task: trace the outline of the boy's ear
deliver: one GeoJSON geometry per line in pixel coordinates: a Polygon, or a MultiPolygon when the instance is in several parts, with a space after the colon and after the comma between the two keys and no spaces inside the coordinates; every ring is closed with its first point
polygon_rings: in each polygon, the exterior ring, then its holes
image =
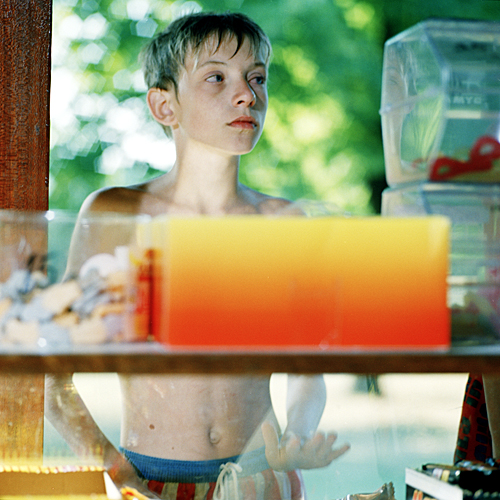
{"type": "Polygon", "coordinates": [[[156,88],[150,88],[147,94],[147,100],[148,106],[155,120],[161,124],[167,126],[172,126],[176,124],[176,119],[174,111],[171,105],[171,101],[173,98],[173,91],[156,88]]]}

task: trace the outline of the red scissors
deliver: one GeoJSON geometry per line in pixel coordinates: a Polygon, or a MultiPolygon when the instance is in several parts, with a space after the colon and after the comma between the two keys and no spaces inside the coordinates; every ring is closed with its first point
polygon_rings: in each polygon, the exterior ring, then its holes
{"type": "Polygon", "coordinates": [[[470,152],[469,158],[466,162],[447,157],[441,157],[435,160],[431,167],[429,179],[433,181],[444,181],[465,173],[487,171],[493,169],[493,160],[500,158],[500,143],[494,138],[490,136],[482,136],[475,143],[470,152]]]}

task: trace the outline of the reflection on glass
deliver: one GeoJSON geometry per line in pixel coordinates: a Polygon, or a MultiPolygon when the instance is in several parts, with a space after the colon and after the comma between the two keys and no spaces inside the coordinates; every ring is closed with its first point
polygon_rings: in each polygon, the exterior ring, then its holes
{"type": "MultiPolygon", "coordinates": [[[[404,467],[417,468],[426,463],[452,463],[467,374],[399,375],[382,375],[375,378],[340,374],[325,376],[327,399],[319,430],[326,433],[335,431],[338,435],[338,443],[350,442],[350,451],[326,467],[301,472],[309,500],[331,500],[362,493],[376,494],[383,485],[393,482],[396,499],[405,498],[404,467]]],[[[122,420],[120,380],[116,374],[75,374],[75,384],[99,426],[116,448],[120,446],[120,429],[122,420]]],[[[46,421],[44,443],[44,464],[77,463],[93,463],[87,452],[87,460],[75,456],[52,426],[46,421]]],[[[275,374],[271,379],[271,399],[280,429],[286,428],[286,395],[287,375],[275,374]]],[[[145,426],[151,420],[144,417],[139,418],[145,426]]],[[[150,384],[155,387],[156,377],[151,377],[150,384]]],[[[139,404],[133,411],[141,415],[139,404]]]]}

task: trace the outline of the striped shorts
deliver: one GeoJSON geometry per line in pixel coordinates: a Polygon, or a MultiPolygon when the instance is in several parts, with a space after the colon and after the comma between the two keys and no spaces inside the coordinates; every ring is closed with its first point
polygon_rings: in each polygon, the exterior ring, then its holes
{"type": "Polygon", "coordinates": [[[226,499],[235,500],[305,500],[306,496],[301,471],[281,472],[272,470],[268,465],[263,448],[237,456],[219,460],[199,461],[182,461],[158,458],[136,453],[122,448],[122,452],[136,469],[150,490],[166,500],[209,500],[226,499]]]}

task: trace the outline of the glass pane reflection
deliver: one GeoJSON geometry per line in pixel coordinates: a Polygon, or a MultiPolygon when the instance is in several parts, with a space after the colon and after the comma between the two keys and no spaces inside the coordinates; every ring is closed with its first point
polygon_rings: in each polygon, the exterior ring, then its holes
{"type": "MultiPolygon", "coordinates": [[[[338,445],[348,441],[352,448],[326,468],[302,471],[309,500],[331,500],[344,498],[348,495],[375,492],[386,483],[393,483],[397,500],[405,497],[404,467],[416,468],[426,463],[452,464],[467,374],[448,374],[408,375],[390,374],[373,377],[342,374],[326,374],[325,378],[327,389],[326,407],[319,428],[325,432],[335,431],[338,435],[338,445]]],[[[117,447],[120,443],[120,386],[116,374],[75,374],[75,383],[96,421],[107,436],[117,447]]],[[[81,457],[75,457],[59,435],[46,420],[45,424],[44,461],[45,465],[84,464],[81,457]]],[[[280,426],[284,429],[286,421],[286,374],[275,374],[271,381],[271,394],[280,426]]]]}

